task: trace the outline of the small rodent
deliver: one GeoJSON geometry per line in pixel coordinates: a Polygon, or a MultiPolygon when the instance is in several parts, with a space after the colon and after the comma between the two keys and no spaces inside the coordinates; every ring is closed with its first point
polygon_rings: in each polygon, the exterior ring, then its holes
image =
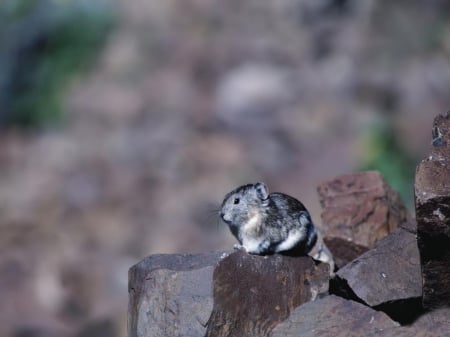
{"type": "Polygon", "coordinates": [[[228,193],[223,200],[220,215],[224,222],[227,223],[232,233],[240,243],[240,247],[244,248],[248,253],[262,255],[283,252],[299,255],[307,255],[317,242],[317,234],[309,213],[303,204],[291,196],[281,193],[269,193],[267,186],[263,183],[259,183],[243,185],[228,193]]]}

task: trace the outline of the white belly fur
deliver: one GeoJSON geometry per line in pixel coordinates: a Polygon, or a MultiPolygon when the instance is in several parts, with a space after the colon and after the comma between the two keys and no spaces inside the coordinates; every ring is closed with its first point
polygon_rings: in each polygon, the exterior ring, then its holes
{"type": "Polygon", "coordinates": [[[280,252],[289,250],[295,247],[296,244],[302,239],[303,239],[303,234],[301,231],[297,230],[291,230],[289,233],[288,237],[275,248],[275,252],[280,252]]]}
{"type": "Polygon", "coordinates": [[[258,228],[260,225],[260,215],[257,213],[255,213],[242,228],[242,245],[248,253],[258,254],[261,253],[261,245],[264,240],[263,238],[259,238],[257,234],[258,232],[258,228]]]}

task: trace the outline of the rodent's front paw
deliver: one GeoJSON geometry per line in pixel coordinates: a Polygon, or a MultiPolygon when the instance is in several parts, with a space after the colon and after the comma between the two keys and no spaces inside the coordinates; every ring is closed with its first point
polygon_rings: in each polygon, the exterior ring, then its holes
{"type": "Polygon", "coordinates": [[[239,244],[234,244],[233,247],[235,250],[245,250],[244,246],[239,244]]]}

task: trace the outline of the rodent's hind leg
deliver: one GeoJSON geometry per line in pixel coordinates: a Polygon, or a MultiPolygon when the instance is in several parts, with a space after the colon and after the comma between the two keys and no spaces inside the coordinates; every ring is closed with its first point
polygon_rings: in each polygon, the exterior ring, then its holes
{"type": "Polygon", "coordinates": [[[269,249],[271,245],[269,240],[263,240],[263,241],[252,239],[248,239],[243,241],[243,246],[247,253],[252,254],[258,255],[262,255],[270,253],[269,249]]]}
{"type": "Polygon", "coordinates": [[[291,230],[289,233],[288,237],[283,241],[278,244],[275,248],[275,252],[280,253],[278,252],[288,251],[294,248],[300,241],[304,240],[305,236],[303,232],[300,230],[291,230]]]}

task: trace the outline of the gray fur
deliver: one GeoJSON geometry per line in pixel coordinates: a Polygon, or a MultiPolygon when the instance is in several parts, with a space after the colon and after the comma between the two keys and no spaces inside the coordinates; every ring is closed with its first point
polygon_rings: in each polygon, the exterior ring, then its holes
{"type": "Polygon", "coordinates": [[[262,183],[242,185],[226,195],[222,204],[220,216],[227,223],[231,231],[245,250],[250,253],[262,255],[280,252],[290,252],[300,255],[308,254],[316,242],[317,235],[309,213],[301,202],[290,196],[280,193],[273,193],[269,194],[266,185],[262,183]]]}

